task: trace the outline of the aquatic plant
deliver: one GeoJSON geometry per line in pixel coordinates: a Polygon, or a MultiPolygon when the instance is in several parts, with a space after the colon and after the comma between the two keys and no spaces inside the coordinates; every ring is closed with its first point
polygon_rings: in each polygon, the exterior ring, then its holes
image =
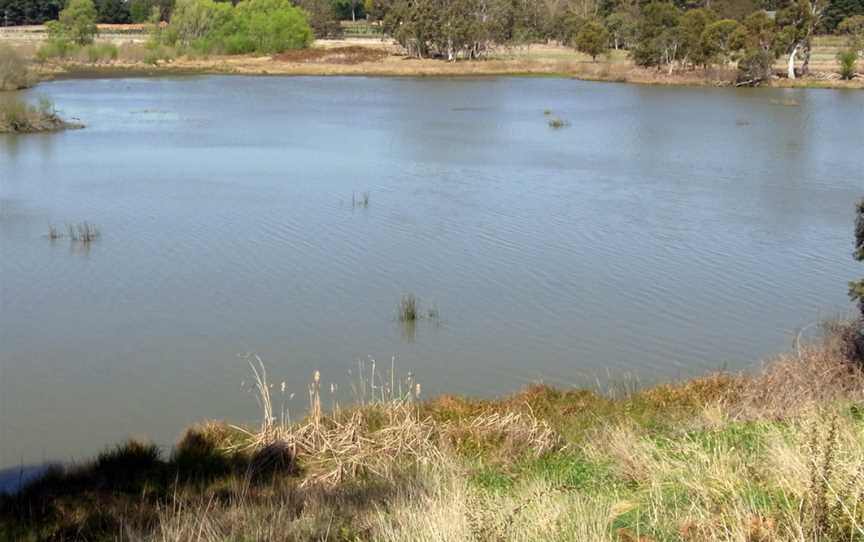
{"type": "Polygon", "coordinates": [[[100,237],[100,232],[95,226],[85,221],[81,223],[67,225],[68,236],[70,240],[83,243],[89,243],[100,237]]]}
{"type": "Polygon", "coordinates": [[[370,201],[370,196],[369,192],[363,192],[358,199],[356,194],[352,192],[352,208],[360,207],[363,208],[368,208],[370,201]]]}
{"type": "Polygon", "coordinates": [[[420,313],[419,311],[417,298],[412,294],[407,294],[402,296],[397,310],[398,312],[398,317],[400,322],[415,322],[418,318],[420,313]]]}

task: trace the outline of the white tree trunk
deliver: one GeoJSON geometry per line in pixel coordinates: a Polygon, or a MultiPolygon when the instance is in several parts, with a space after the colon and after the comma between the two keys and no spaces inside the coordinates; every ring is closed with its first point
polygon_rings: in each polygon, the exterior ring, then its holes
{"type": "Polygon", "coordinates": [[[795,61],[800,45],[796,45],[793,49],[788,58],[787,75],[788,79],[796,79],[795,70],[795,61]]]}

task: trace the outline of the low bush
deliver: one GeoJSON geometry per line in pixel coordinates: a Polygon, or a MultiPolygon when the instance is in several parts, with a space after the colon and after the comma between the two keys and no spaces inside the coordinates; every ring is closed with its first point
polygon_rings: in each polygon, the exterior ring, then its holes
{"type": "Polygon", "coordinates": [[[855,77],[856,69],[856,65],[858,58],[858,54],[856,50],[850,49],[848,50],[842,51],[837,54],[837,59],[840,65],[840,70],[841,78],[845,80],[850,80],[855,77]]]}
{"type": "Polygon", "coordinates": [[[292,5],[289,0],[245,0],[233,7],[229,4],[205,0],[181,0],[176,6],[169,25],[160,40],[169,45],[176,45],[187,48],[196,54],[222,53],[229,54],[243,54],[250,53],[273,54],[292,49],[301,49],[309,46],[313,38],[307,15],[304,11],[292,5]]]}

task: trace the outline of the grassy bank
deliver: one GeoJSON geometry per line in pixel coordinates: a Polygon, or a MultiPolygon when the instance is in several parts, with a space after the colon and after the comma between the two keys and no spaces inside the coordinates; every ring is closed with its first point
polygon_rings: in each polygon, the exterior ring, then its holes
{"type": "Polygon", "coordinates": [[[396,380],[378,379],[372,400],[327,414],[321,411],[318,374],[309,385],[311,410],[303,421],[290,424],[274,411],[264,368],[254,363],[263,413],[260,427],[244,428],[213,422],[190,429],[167,458],[151,445],[131,442],[105,452],[92,463],[56,470],[26,487],[20,495],[0,500],[0,538],[19,540],[433,540],[714,541],[864,540],[864,375],[849,357],[843,333],[833,333],[822,343],[779,357],[752,374],[715,374],[689,381],[605,395],[583,390],[558,390],[538,385],[497,401],[447,396],[420,402],[416,384],[404,381],[404,394],[396,380]]]}
{"type": "MultiPolygon", "coordinates": [[[[414,76],[489,76],[520,75],[572,77],[587,80],[667,85],[724,86],[733,84],[735,77],[734,69],[680,70],[670,75],[666,71],[635,66],[624,51],[613,51],[596,62],[571,48],[545,44],[500,49],[484,60],[448,62],[438,59],[407,58],[401,49],[391,41],[363,39],[319,40],[310,48],[272,56],[233,55],[229,56],[212,55],[208,56],[183,55],[170,48],[149,49],[144,42],[116,36],[105,37],[105,43],[111,42],[117,54],[112,57],[86,54],[80,51],[63,59],[49,59],[36,67],[42,78],[174,74],[317,75],[414,76]]],[[[840,81],[835,56],[838,47],[833,38],[817,38],[809,76],[793,80],[777,77],[769,86],[840,88],[864,88],[864,76],[849,81],[840,81]]],[[[23,55],[34,58],[41,42],[11,33],[4,38],[0,28],[0,40],[16,47],[23,55]]],[[[785,73],[779,60],[775,70],[780,74],[785,73]]]]}

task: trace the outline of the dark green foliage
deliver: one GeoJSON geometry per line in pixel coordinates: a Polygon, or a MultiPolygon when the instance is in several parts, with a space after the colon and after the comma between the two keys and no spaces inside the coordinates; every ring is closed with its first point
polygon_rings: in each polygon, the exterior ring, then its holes
{"type": "Polygon", "coordinates": [[[706,28],[717,20],[717,16],[712,10],[704,8],[690,9],[682,15],[680,19],[680,26],[684,41],[683,43],[684,53],[688,61],[694,66],[701,65],[707,65],[711,57],[710,52],[705,48],[706,44],[703,38],[706,28]]]}
{"type": "Polygon", "coordinates": [[[609,33],[604,26],[599,23],[591,21],[583,25],[576,35],[574,41],[576,49],[585,54],[591,56],[593,61],[596,61],[596,57],[607,52],[609,48],[609,33]]]}
{"type": "Polygon", "coordinates": [[[174,5],[174,0],[129,0],[128,4],[131,21],[135,23],[143,23],[148,21],[153,11],[154,6],[158,8],[161,22],[170,20],[174,5]]]}
{"type": "Polygon", "coordinates": [[[820,25],[820,30],[827,33],[832,33],[838,30],[839,24],[844,20],[850,17],[856,16],[864,16],[864,0],[831,0],[824,12],[820,25]]]}
{"type": "Polygon", "coordinates": [[[0,0],[0,25],[7,25],[9,26],[42,24],[47,21],[56,19],[64,5],[63,0],[0,0]]]}
{"type": "Polygon", "coordinates": [[[736,49],[736,36],[741,26],[737,21],[730,19],[724,19],[710,24],[705,30],[702,36],[701,45],[701,49],[703,53],[709,61],[717,61],[724,65],[730,62],[733,54],[736,49]]]}
{"type": "Polygon", "coordinates": [[[638,27],[638,35],[636,47],[632,51],[632,56],[636,64],[642,66],[655,66],[668,65],[678,59],[683,50],[684,36],[679,25],[680,11],[670,2],[655,2],[644,5],[638,27]]]}
{"type": "Polygon", "coordinates": [[[87,45],[92,44],[98,32],[96,24],[98,16],[93,0],[69,0],[68,6],[59,13],[58,25],[48,28],[49,40],[67,40],[77,45],[87,45]]]}
{"type": "Polygon", "coordinates": [[[127,3],[123,0],[96,0],[95,4],[98,16],[98,23],[119,24],[127,24],[131,22],[129,7],[127,3]]]}

